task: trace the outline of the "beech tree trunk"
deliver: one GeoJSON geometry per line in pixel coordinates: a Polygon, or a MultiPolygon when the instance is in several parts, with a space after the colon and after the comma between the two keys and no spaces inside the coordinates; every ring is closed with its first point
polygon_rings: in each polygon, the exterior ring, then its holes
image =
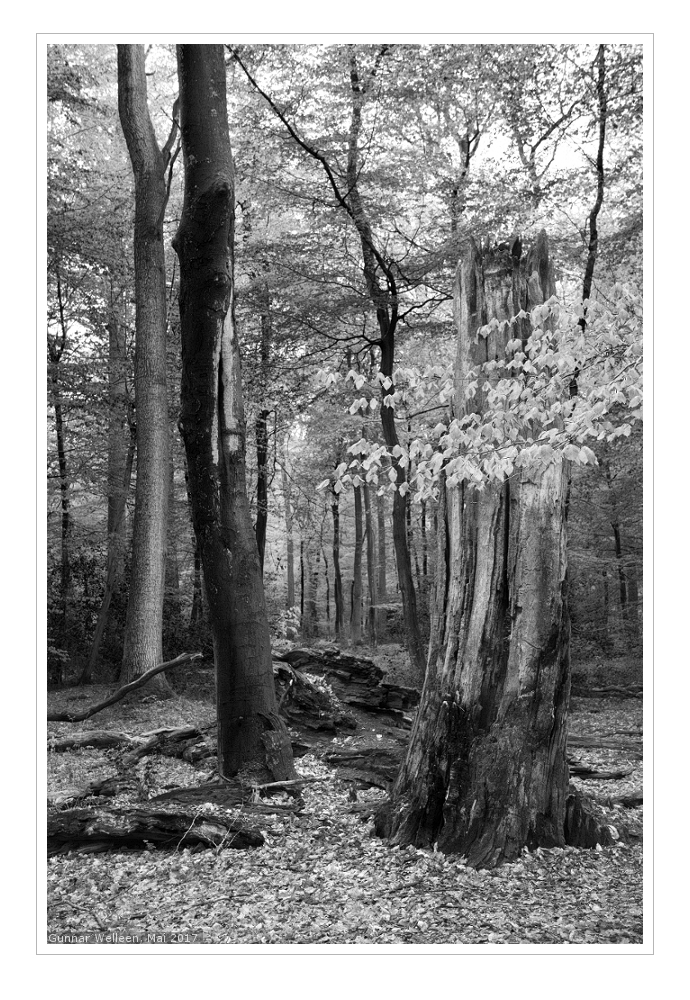
{"type": "MultiPolygon", "coordinates": [[[[489,867],[518,856],[523,847],[563,845],[567,795],[566,724],[570,684],[569,657],[569,621],[566,602],[565,500],[568,475],[561,459],[547,465],[518,468],[508,481],[479,490],[467,484],[443,485],[438,516],[437,573],[428,669],[407,756],[396,782],[389,808],[378,815],[378,830],[398,844],[437,845],[440,850],[465,855],[472,866],[489,867]]],[[[493,328],[486,339],[477,330],[492,319],[505,320],[548,299],[554,291],[546,235],[542,232],[527,259],[521,258],[518,240],[508,252],[481,250],[471,238],[456,272],[455,319],[458,334],[455,415],[484,407],[481,388],[473,399],[465,398],[463,388],[471,367],[492,357],[504,358],[506,340],[527,333],[521,323],[493,328]]]]}
{"type": "Polygon", "coordinates": [[[61,523],[61,599],[62,635],[58,641],[65,650],[69,652],[71,641],[70,615],[73,593],[71,548],[72,520],[63,410],[60,383],[60,363],[67,341],[67,325],[65,319],[60,277],[58,273],[57,281],[60,333],[53,338],[48,337],[48,352],[51,400],[54,408],[60,491],[61,523]]]}
{"type": "Polygon", "coordinates": [[[292,608],[295,604],[294,554],[293,526],[291,492],[287,469],[287,442],[282,469],[282,486],[285,509],[286,551],[287,573],[287,608],[292,608]]]}
{"type": "MultiPolygon", "coordinates": [[[[167,196],[166,171],[176,133],[175,125],[164,150],[159,148],[148,111],[144,47],[136,45],[118,45],[118,96],[120,120],[130,156],[135,180],[135,210],[134,255],[136,313],[135,396],[137,435],[137,466],[131,573],[121,679],[132,680],[162,661],[162,633],[168,504],[169,429],[166,378],[166,299],[163,225],[167,196]]],[[[168,687],[163,679],[159,687],[168,687]]]]}
{"type": "Polygon", "coordinates": [[[222,45],[181,45],[177,47],[185,185],[182,219],[173,243],[180,260],[180,307],[182,342],[182,375],[181,428],[186,450],[195,534],[200,546],[214,645],[217,692],[218,766],[222,777],[281,780],[295,777],[290,738],[278,714],[274,687],[270,636],[259,560],[246,489],[246,436],[238,342],[234,312],[234,172],[228,129],[224,51],[222,45]]]}
{"type": "Polygon", "coordinates": [[[344,628],[344,606],[340,557],[340,520],[338,495],[333,491],[331,509],[333,521],[333,545],[332,549],[334,569],[334,593],[335,615],[335,640],[342,640],[344,628]]]}
{"type": "Polygon", "coordinates": [[[362,636],[362,560],[363,538],[362,513],[362,492],[361,487],[354,487],[354,503],[355,537],[351,610],[351,641],[353,645],[361,644],[362,636]]]}
{"type": "MultiPolygon", "coordinates": [[[[386,543],[386,529],[384,503],[384,497],[376,493],[377,521],[377,597],[379,605],[387,603],[386,543]]],[[[387,613],[385,609],[379,606],[377,610],[377,638],[379,642],[385,641],[387,628],[387,613]]]]}
{"type": "Polygon", "coordinates": [[[367,618],[367,628],[369,641],[372,646],[377,646],[377,623],[376,619],[377,607],[376,543],[371,507],[370,493],[369,486],[365,483],[362,487],[364,501],[367,569],[369,604],[367,618]]]}

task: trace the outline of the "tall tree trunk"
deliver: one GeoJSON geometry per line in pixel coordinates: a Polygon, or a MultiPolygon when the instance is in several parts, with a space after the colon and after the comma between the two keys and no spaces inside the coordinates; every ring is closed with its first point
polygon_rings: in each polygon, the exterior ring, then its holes
{"type": "MultiPolygon", "coordinates": [[[[137,466],[131,573],[121,678],[129,682],[162,661],[162,622],[165,581],[166,533],[167,529],[169,438],[166,375],[166,298],[163,226],[167,195],[166,171],[176,134],[175,125],[163,151],[159,148],[148,111],[144,47],[132,45],[118,45],[118,97],[120,120],[132,163],[135,185],[134,259],[136,312],[135,397],[137,432],[137,466]]],[[[158,685],[159,690],[168,688],[167,681],[158,685]]]]}
{"type": "Polygon", "coordinates": [[[50,389],[54,412],[60,493],[61,523],[61,627],[62,635],[59,640],[60,645],[69,653],[71,642],[70,614],[73,594],[71,548],[72,523],[70,494],[61,390],[60,385],[60,362],[67,342],[67,329],[60,277],[58,272],[57,279],[57,290],[60,331],[55,338],[48,337],[48,349],[50,389]]]}
{"type": "Polygon", "coordinates": [[[302,621],[304,616],[305,602],[305,563],[304,540],[300,537],[300,621],[302,621]]]}
{"type": "Polygon", "coordinates": [[[367,618],[367,624],[368,636],[370,644],[375,647],[377,643],[377,623],[376,618],[378,601],[377,596],[376,551],[376,541],[371,508],[370,492],[368,484],[364,483],[362,487],[364,501],[368,591],[369,597],[369,604],[367,618]]]}
{"type": "Polygon", "coordinates": [[[340,562],[340,518],[338,493],[333,492],[332,497],[331,509],[333,522],[333,544],[332,549],[334,569],[334,593],[335,615],[335,635],[336,641],[342,640],[344,631],[344,603],[340,562]]]}
{"type": "Polygon", "coordinates": [[[234,312],[234,173],[228,130],[224,52],[222,45],[181,45],[177,47],[185,178],[184,202],[181,222],[173,243],[180,259],[180,306],[182,341],[182,386],[181,427],[186,450],[195,530],[201,549],[206,594],[213,633],[216,670],[219,773],[225,777],[278,780],[295,777],[289,734],[277,711],[272,664],[270,636],[258,554],[246,489],[246,438],[238,340],[234,312]]]}
{"type": "Polygon", "coordinates": [[[108,560],[112,555],[113,565],[113,589],[118,590],[124,576],[124,559],[126,543],[126,501],[129,494],[132,460],[131,456],[134,420],[127,387],[126,321],[122,311],[123,292],[115,290],[111,280],[106,291],[109,297],[108,333],[109,337],[108,387],[109,393],[108,464],[108,560]]]}
{"type": "Polygon", "coordinates": [[[189,515],[192,522],[193,549],[194,551],[193,564],[192,602],[190,614],[190,628],[197,627],[203,618],[202,576],[201,549],[198,537],[194,529],[193,518],[193,507],[189,481],[189,475],[187,465],[185,460],[185,481],[189,515]]]}
{"type": "MultiPolygon", "coordinates": [[[[383,400],[381,415],[384,440],[389,451],[399,446],[393,407],[386,405],[386,396],[392,396],[395,390],[392,380],[394,359],[395,335],[398,319],[398,288],[393,266],[375,244],[369,219],[361,198],[358,181],[361,170],[359,142],[362,129],[362,112],[368,96],[376,82],[376,76],[382,60],[391,48],[387,43],[379,47],[372,69],[364,77],[360,74],[354,45],[350,49],[350,75],[351,117],[348,138],[348,158],[342,190],[334,173],[321,152],[300,137],[279,107],[257,84],[236,50],[233,55],[254,87],[265,99],[299,145],[323,166],[338,203],[347,213],[357,230],[362,254],[364,276],[369,298],[375,310],[380,334],[379,345],[381,350],[380,373],[388,383],[388,388],[382,388],[383,400]]],[[[412,578],[410,555],[406,540],[404,495],[400,495],[399,488],[406,480],[405,470],[395,458],[396,490],[393,505],[393,536],[399,584],[403,603],[406,640],[409,655],[419,678],[424,677],[425,653],[417,619],[416,600],[412,578]]]]}
{"type": "Polygon", "coordinates": [[[282,487],[285,510],[286,548],[287,578],[287,595],[286,602],[287,608],[292,608],[295,604],[294,554],[293,525],[291,492],[287,468],[287,445],[282,466],[282,487]]]}
{"type": "MultiPolygon", "coordinates": [[[[466,855],[470,864],[484,868],[517,857],[524,847],[563,845],[567,791],[566,726],[569,692],[569,623],[566,601],[565,499],[568,473],[558,458],[546,467],[521,468],[505,484],[488,484],[481,492],[466,483],[442,488],[439,520],[436,586],[428,669],[406,759],[395,783],[390,806],[377,817],[379,833],[388,833],[395,843],[429,846],[466,855]]],[[[456,273],[455,318],[458,334],[455,412],[458,417],[472,409],[484,410],[483,392],[470,401],[462,390],[471,367],[490,357],[502,358],[515,328],[502,323],[484,339],[476,331],[492,319],[507,320],[549,298],[554,291],[545,233],[541,233],[526,262],[507,253],[481,251],[471,239],[456,273]]]]}
{"type": "Polygon", "coordinates": [[[165,575],[165,600],[166,616],[170,614],[176,617],[179,613],[180,593],[180,575],[177,545],[176,527],[174,519],[175,505],[175,491],[172,430],[170,427],[170,445],[168,483],[169,492],[168,497],[168,521],[165,575]]]}
{"type": "Polygon", "coordinates": [[[356,486],[354,492],[355,544],[354,548],[353,581],[351,595],[351,617],[350,626],[351,644],[356,645],[362,642],[362,621],[361,617],[362,599],[362,560],[363,538],[362,513],[362,494],[361,487],[356,486]]]}
{"type": "Polygon", "coordinates": [[[303,547],[304,573],[304,581],[305,593],[301,623],[301,631],[303,640],[307,642],[313,640],[317,633],[317,598],[320,557],[320,549],[318,544],[314,555],[314,542],[311,536],[303,547]]]}
{"type": "Polygon", "coordinates": [[[384,503],[384,497],[376,493],[377,519],[377,541],[378,545],[377,560],[377,595],[379,606],[377,617],[377,637],[379,642],[385,641],[387,626],[387,611],[380,606],[387,603],[386,542],[386,525],[384,503]]]}
{"type": "Polygon", "coordinates": [[[261,570],[263,576],[268,514],[268,419],[270,411],[266,409],[261,409],[257,416],[255,424],[257,469],[257,511],[255,532],[261,570]]]}
{"type": "Polygon", "coordinates": [[[79,684],[88,684],[92,681],[98,660],[102,640],[107,628],[111,603],[121,581],[124,552],[124,529],[127,498],[130,486],[136,443],[136,432],[133,422],[130,428],[130,436],[129,445],[122,474],[122,484],[118,492],[118,507],[115,511],[115,519],[112,524],[112,530],[109,534],[105,584],[102,602],[97,618],[89,658],[79,679],[79,684]],[[111,539],[117,540],[114,544],[111,539]]]}

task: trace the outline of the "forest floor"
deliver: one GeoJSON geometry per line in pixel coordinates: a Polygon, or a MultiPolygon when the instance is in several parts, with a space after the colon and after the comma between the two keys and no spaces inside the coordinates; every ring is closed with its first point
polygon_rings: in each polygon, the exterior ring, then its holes
{"type": "MultiPolygon", "coordinates": [[[[353,814],[352,787],[321,759],[325,749],[386,741],[386,725],[366,717],[367,730],[335,738],[295,762],[299,775],[320,779],[303,787],[303,815],[261,816],[264,846],[250,849],[129,849],[96,854],[71,852],[48,860],[48,941],[63,940],[65,935],[95,943],[107,941],[108,935],[129,936],[133,943],[316,945],[633,944],[642,942],[642,808],[609,807],[607,798],[642,789],[642,702],[637,698],[573,698],[569,731],[571,737],[612,739],[634,749],[573,746],[570,753],[582,763],[603,770],[630,770],[624,780],[573,780],[606,807],[606,822],[629,831],[628,841],[604,849],[539,849],[493,871],[474,871],[457,858],[430,851],[390,847],[374,835],[372,821],[353,814]]],[[[213,720],[213,705],[207,697],[179,696],[162,702],[145,696],[120,702],[84,724],[49,723],[48,796],[113,774],[119,750],[50,751],[50,739],[95,729],[124,731],[134,736],[163,726],[206,725],[213,720]]],[[[199,770],[176,758],[148,756],[134,766],[139,783],[151,797],[174,787],[199,784],[199,770]]],[[[50,709],[80,709],[103,698],[111,689],[96,686],[48,693],[50,709]]],[[[382,799],[385,792],[374,788],[357,792],[359,804],[382,799]]]]}

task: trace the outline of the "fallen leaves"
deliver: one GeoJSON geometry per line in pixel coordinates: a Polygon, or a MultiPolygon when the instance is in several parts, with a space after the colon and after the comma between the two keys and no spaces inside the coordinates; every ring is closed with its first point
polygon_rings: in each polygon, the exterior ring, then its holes
{"type": "MultiPolygon", "coordinates": [[[[303,786],[304,813],[296,815],[279,812],[261,819],[265,846],[242,851],[206,850],[127,850],[102,854],[73,854],[52,858],[48,864],[49,933],[56,934],[127,934],[143,941],[164,933],[168,940],[198,943],[268,944],[624,944],[642,941],[642,853],[640,844],[620,844],[598,851],[567,849],[537,850],[491,872],[469,869],[461,859],[431,851],[392,848],[373,835],[372,823],[350,812],[349,785],[321,760],[309,753],[297,763],[302,776],[322,779],[303,786]]],[[[112,751],[91,749],[51,755],[49,787],[84,783],[112,772],[112,751]]],[[[610,733],[616,728],[637,730],[641,705],[622,722],[616,706],[599,703],[595,713],[578,708],[571,730],[579,734],[610,733]]],[[[163,790],[163,784],[190,783],[199,773],[182,762],[164,758],[150,762],[146,776],[151,795],[163,790]]],[[[633,767],[632,781],[641,786],[640,759],[626,761],[618,750],[583,749],[585,763],[633,767]]],[[[358,790],[360,803],[373,805],[384,796],[378,789],[358,790]]],[[[627,782],[583,782],[579,784],[600,794],[627,782]]],[[[641,819],[641,809],[627,810],[622,820],[641,819]]]]}

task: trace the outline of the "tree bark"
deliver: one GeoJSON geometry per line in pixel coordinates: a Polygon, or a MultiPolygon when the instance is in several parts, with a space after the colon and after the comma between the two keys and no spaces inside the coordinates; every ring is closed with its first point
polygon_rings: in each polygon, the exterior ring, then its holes
{"type": "Polygon", "coordinates": [[[110,502],[109,506],[109,529],[106,574],[103,597],[97,620],[88,661],[79,680],[79,684],[87,684],[91,682],[98,660],[101,643],[107,627],[112,598],[117,591],[122,576],[124,555],[124,527],[126,515],[126,501],[130,486],[136,443],[136,433],[133,423],[130,427],[130,439],[124,467],[121,471],[122,484],[116,495],[118,502],[114,520],[110,529],[110,502]]]}
{"type": "Polygon", "coordinates": [[[355,537],[352,594],[350,631],[352,645],[361,644],[362,636],[362,618],[361,614],[362,600],[362,560],[363,538],[362,515],[362,494],[361,487],[354,487],[354,503],[355,537]]]}
{"type": "Polygon", "coordinates": [[[133,168],[135,187],[134,259],[136,312],[135,397],[137,428],[137,466],[131,573],[121,677],[130,681],[162,660],[162,624],[165,581],[166,533],[167,529],[169,438],[166,375],[166,298],[163,226],[167,195],[166,171],[176,133],[175,125],[164,150],[159,148],[148,111],[144,46],[118,45],[118,98],[120,119],[133,168]]]}
{"type": "MultiPolygon", "coordinates": [[[[387,603],[386,542],[386,528],[384,504],[384,497],[376,493],[377,521],[377,597],[379,605],[387,603]]],[[[377,614],[377,637],[379,642],[384,641],[386,637],[387,625],[387,613],[385,608],[379,607],[377,614]]]]}
{"type": "Polygon", "coordinates": [[[72,595],[72,575],[71,542],[72,526],[70,489],[66,451],[64,419],[60,386],[60,363],[67,341],[67,326],[65,318],[60,277],[58,272],[57,279],[57,290],[60,331],[55,338],[48,337],[48,354],[51,397],[54,411],[60,492],[61,524],[61,580],[60,587],[61,599],[62,635],[59,641],[68,653],[71,642],[70,618],[72,595]]]}
{"type": "Polygon", "coordinates": [[[286,605],[288,609],[295,605],[294,551],[292,506],[291,493],[287,467],[287,440],[282,468],[282,487],[285,512],[286,546],[287,580],[287,590],[286,605]]]}
{"type": "MultiPolygon", "coordinates": [[[[407,756],[394,788],[390,809],[378,815],[378,832],[388,833],[396,844],[437,845],[443,851],[464,854],[472,866],[489,867],[518,856],[523,847],[563,845],[567,793],[566,726],[570,684],[568,612],[566,602],[565,500],[567,477],[563,462],[558,458],[549,465],[520,468],[505,484],[485,486],[481,492],[465,483],[441,489],[436,587],[428,670],[407,756]]],[[[472,401],[465,398],[463,387],[472,366],[492,357],[504,358],[506,341],[515,335],[513,326],[501,324],[484,339],[476,331],[492,319],[509,320],[522,308],[529,310],[552,295],[553,287],[546,235],[541,233],[526,262],[507,253],[483,251],[470,239],[455,276],[455,321],[458,333],[455,415],[483,407],[481,389],[472,401]]]]}
{"type": "Polygon", "coordinates": [[[213,636],[216,668],[219,773],[223,775],[281,780],[295,777],[290,740],[283,721],[278,716],[273,679],[270,637],[258,554],[246,490],[246,439],[238,340],[234,312],[234,171],[228,131],[224,53],[221,45],[181,45],[177,48],[185,177],[184,209],[174,244],[180,260],[180,306],[183,360],[181,427],[186,450],[195,530],[200,546],[213,636]]]}
{"type": "Polygon", "coordinates": [[[333,521],[333,544],[332,549],[334,569],[334,593],[335,615],[335,637],[337,641],[343,639],[344,625],[344,605],[340,559],[340,519],[338,494],[333,491],[331,509],[333,521]]]}
{"type": "Polygon", "coordinates": [[[367,620],[367,627],[369,642],[373,648],[377,643],[377,606],[378,602],[377,593],[376,558],[376,541],[371,508],[371,503],[369,486],[365,483],[362,487],[364,503],[368,589],[369,601],[367,620]]]}

